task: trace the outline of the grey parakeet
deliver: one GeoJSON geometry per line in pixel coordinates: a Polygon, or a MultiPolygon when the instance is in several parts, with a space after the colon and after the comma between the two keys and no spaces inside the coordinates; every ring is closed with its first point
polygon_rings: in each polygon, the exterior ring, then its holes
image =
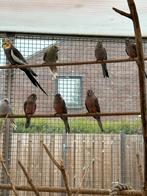
{"type": "MultiPolygon", "coordinates": [[[[96,46],[95,49],[95,54],[96,60],[107,60],[107,54],[106,50],[103,46],[102,42],[100,41],[99,41],[96,46]]],[[[109,77],[109,76],[106,63],[102,63],[101,66],[102,66],[103,76],[105,77],[109,77]]]]}
{"type": "MultiPolygon", "coordinates": [[[[4,99],[0,101],[0,115],[9,115],[7,114],[13,115],[12,109],[10,105],[9,100],[6,98],[4,98],[4,99]]],[[[16,125],[13,118],[10,118],[10,122],[11,122],[13,127],[16,128],[16,125]]]]}
{"type": "MultiPolygon", "coordinates": [[[[138,57],[137,56],[136,44],[132,41],[128,39],[126,39],[125,42],[125,50],[128,56],[133,59],[134,58],[138,57]]],[[[147,79],[147,75],[145,71],[144,70],[144,74],[147,79]]],[[[138,63],[137,64],[138,66],[138,63]]]]}
{"type": "MultiPolygon", "coordinates": [[[[55,63],[56,63],[56,62],[58,59],[58,52],[59,50],[57,46],[55,45],[52,46],[48,48],[47,49],[44,54],[43,59],[46,64],[55,63]]],[[[51,65],[49,66],[51,74],[53,75],[54,79],[56,79],[58,75],[57,71],[57,67],[55,65],[51,65]]]]}

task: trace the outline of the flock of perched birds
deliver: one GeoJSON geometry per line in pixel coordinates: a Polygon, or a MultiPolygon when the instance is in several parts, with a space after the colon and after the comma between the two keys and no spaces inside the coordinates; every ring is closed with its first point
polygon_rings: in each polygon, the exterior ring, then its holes
{"type": "MultiPolygon", "coordinates": [[[[2,41],[2,46],[4,50],[6,57],[10,64],[11,65],[24,65],[28,64],[26,60],[17,48],[15,48],[8,38],[4,38],[2,41]]],[[[58,59],[58,54],[59,48],[55,45],[53,45],[47,49],[44,54],[43,59],[44,63],[46,64],[50,64],[49,66],[52,76],[56,79],[58,75],[57,68],[55,64],[58,59]]],[[[31,116],[35,113],[36,109],[36,105],[37,95],[33,93],[29,95],[24,103],[24,110],[26,118],[25,128],[29,128],[31,120],[31,116]]],[[[100,106],[98,100],[93,91],[93,90],[89,89],[91,90],[87,90],[87,93],[85,101],[85,105],[89,113],[100,113],[100,106]]],[[[56,114],[63,114],[67,114],[67,109],[66,104],[61,94],[57,93],[54,97],[54,107],[56,114]]],[[[41,86],[36,79],[38,75],[30,68],[19,68],[23,71],[24,71],[27,76],[33,84],[34,85],[42,90],[43,93],[47,94],[43,88],[41,86]]],[[[102,41],[99,41],[96,46],[95,49],[95,57],[97,61],[102,60],[100,61],[107,60],[107,54],[106,50],[103,46],[102,41]]],[[[130,58],[137,58],[136,44],[132,41],[128,39],[126,39],[125,44],[125,50],[127,54],[130,58]]],[[[6,98],[1,101],[0,106],[0,115],[5,115],[12,114],[12,110],[8,99],[6,98]]],[[[65,127],[66,133],[70,133],[70,127],[68,122],[68,118],[67,116],[63,116],[61,115],[61,119],[63,120],[65,127]]],[[[107,66],[105,62],[102,62],[101,67],[102,65],[103,76],[105,77],[109,77],[107,66]]],[[[104,131],[103,126],[100,117],[100,115],[96,114],[98,115],[93,116],[97,121],[100,128],[103,133],[104,131]]],[[[15,123],[13,119],[12,118],[10,122],[15,123]]],[[[146,72],[145,75],[146,77],[146,72]]]]}

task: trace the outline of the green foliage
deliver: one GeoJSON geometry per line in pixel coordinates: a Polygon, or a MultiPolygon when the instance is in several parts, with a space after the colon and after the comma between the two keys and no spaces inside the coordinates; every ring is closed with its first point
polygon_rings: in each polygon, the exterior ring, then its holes
{"type": "MultiPolygon", "coordinates": [[[[38,133],[36,132],[45,133],[63,133],[65,130],[63,121],[59,119],[32,119],[31,122],[31,126],[27,129],[24,128],[25,119],[19,119],[17,120],[16,121],[17,127],[15,131],[13,132],[20,133],[38,133]]],[[[118,133],[123,132],[127,134],[133,134],[138,133],[141,128],[141,124],[140,120],[119,120],[117,121],[103,121],[103,126],[106,134],[107,133],[118,133]]],[[[89,119],[83,118],[76,118],[74,119],[70,119],[69,124],[70,124],[71,132],[72,133],[101,133],[100,129],[97,123],[97,121],[89,119]]]]}

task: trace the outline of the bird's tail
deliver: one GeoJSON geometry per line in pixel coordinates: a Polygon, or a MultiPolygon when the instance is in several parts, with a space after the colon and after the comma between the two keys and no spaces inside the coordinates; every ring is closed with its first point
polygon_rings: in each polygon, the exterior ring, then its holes
{"type": "Polygon", "coordinates": [[[31,118],[26,117],[28,118],[26,118],[25,128],[28,128],[29,127],[31,122],[31,118]]]}
{"type": "Polygon", "coordinates": [[[10,121],[12,125],[12,126],[15,130],[17,127],[15,122],[14,119],[10,119],[10,121]]]}
{"type": "Polygon", "coordinates": [[[31,81],[35,86],[40,88],[42,91],[43,92],[48,96],[47,94],[38,82],[34,77],[31,71],[27,69],[23,69],[23,70],[31,81]]]}
{"type": "Polygon", "coordinates": [[[107,68],[106,63],[103,63],[102,66],[103,76],[105,77],[109,77],[108,71],[107,68]]]}
{"type": "Polygon", "coordinates": [[[101,130],[101,132],[105,132],[104,131],[103,127],[100,117],[96,117],[96,119],[101,130]]]}
{"type": "Polygon", "coordinates": [[[32,74],[33,76],[37,77],[38,75],[30,68],[29,70],[32,74]]]}
{"type": "Polygon", "coordinates": [[[49,68],[51,75],[52,73],[53,79],[57,79],[58,76],[57,69],[56,67],[53,68],[51,67],[49,68]]]}
{"type": "Polygon", "coordinates": [[[68,121],[68,119],[63,119],[65,127],[66,133],[70,133],[70,127],[68,121]]]}

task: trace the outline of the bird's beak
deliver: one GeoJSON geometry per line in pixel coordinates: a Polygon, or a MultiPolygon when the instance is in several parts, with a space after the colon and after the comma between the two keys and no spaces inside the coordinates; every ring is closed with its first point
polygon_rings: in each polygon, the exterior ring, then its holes
{"type": "Polygon", "coordinates": [[[4,49],[10,48],[10,43],[8,42],[4,42],[3,41],[2,46],[4,49]]]}

